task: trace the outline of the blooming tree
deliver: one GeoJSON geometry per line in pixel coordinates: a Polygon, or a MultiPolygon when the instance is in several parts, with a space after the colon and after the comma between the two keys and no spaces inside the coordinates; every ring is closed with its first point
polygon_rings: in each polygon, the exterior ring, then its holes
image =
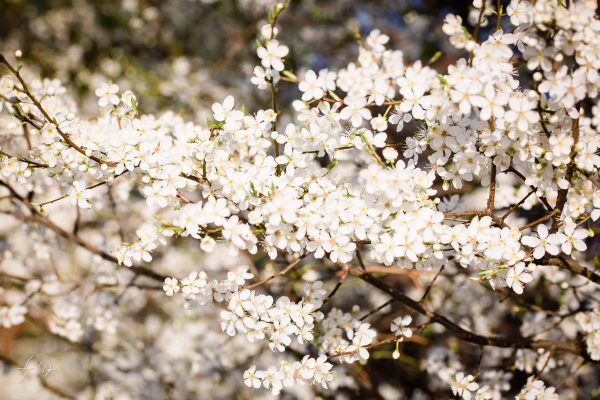
{"type": "Polygon", "coordinates": [[[411,368],[427,372],[429,393],[413,391],[411,399],[453,395],[465,399],[528,399],[591,398],[591,387],[597,386],[600,356],[600,278],[591,248],[595,222],[600,216],[599,146],[600,30],[596,1],[514,0],[508,4],[473,1],[474,29],[465,28],[461,16],[448,14],[441,29],[463,55],[445,69],[436,64],[438,57],[410,62],[379,29],[357,38],[358,59],[339,69],[292,71],[286,62],[293,44],[279,39],[286,4],[276,4],[258,34],[252,83],[271,96],[268,108],[228,95],[212,106],[212,118],[201,124],[171,112],[144,114],[144,100],[109,81],[96,88],[98,114],[85,117],[61,81],[27,79],[22,54],[0,56],[7,74],[1,78],[0,95],[4,135],[0,152],[0,205],[4,226],[3,280],[14,294],[0,310],[1,324],[5,330],[30,319],[50,334],[91,355],[91,376],[100,371],[105,383],[99,391],[93,383],[67,391],[39,378],[43,388],[60,397],[102,398],[120,393],[141,393],[150,386],[157,397],[189,398],[200,393],[191,381],[198,375],[211,382],[211,397],[227,397],[247,387],[262,394],[305,393],[332,395],[356,391],[361,379],[358,366],[368,367],[376,351],[396,363],[411,362],[410,347],[423,348],[411,368]],[[298,88],[291,109],[282,109],[278,95],[283,86],[298,88]],[[61,272],[63,262],[79,267],[74,275],[61,272]],[[226,377],[237,382],[220,387],[214,383],[226,377]],[[131,335],[132,325],[143,333],[131,335]]]}

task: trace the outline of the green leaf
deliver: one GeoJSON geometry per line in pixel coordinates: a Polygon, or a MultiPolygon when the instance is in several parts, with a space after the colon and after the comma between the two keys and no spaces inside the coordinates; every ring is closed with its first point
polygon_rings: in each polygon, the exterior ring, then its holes
{"type": "Polygon", "coordinates": [[[436,76],[438,79],[442,84],[442,85],[446,86],[448,83],[446,79],[441,74],[437,74],[436,76]]]}
{"type": "Polygon", "coordinates": [[[360,33],[359,27],[357,26],[354,31],[354,37],[358,42],[362,42],[362,37],[360,33]]]}
{"type": "Polygon", "coordinates": [[[281,73],[285,76],[291,79],[298,80],[297,76],[290,71],[289,70],[285,70],[281,73]]]}
{"type": "Polygon", "coordinates": [[[430,59],[428,62],[428,65],[430,65],[434,63],[438,60],[439,60],[443,53],[441,51],[437,51],[430,59]]]}
{"type": "Polygon", "coordinates": [[[337,101],[342,101],[339,96],[332,91],[330,90],[328,90],[328,94],[334,99],[337,101]]]}
{"type": "Polygon", "coordinates": [[[431,324],[429,324],[422,330],[423,336],[428,336],[434,334],[433,328],[431,324]]]}
{"type": "Polygon", "coordinates": [[[207,125],[209,129],[217,129],[221,128],[224,124],[224,122],[219,122],[213,121],[208,118],[207,119],[207,125]]]}
{"type": "Polygon", "coordinates": [[[335,158],[333,158],[331,162],[327,167],[328,170],[331,170],[337,166],[338,162],[339,161],[335,158]]]}

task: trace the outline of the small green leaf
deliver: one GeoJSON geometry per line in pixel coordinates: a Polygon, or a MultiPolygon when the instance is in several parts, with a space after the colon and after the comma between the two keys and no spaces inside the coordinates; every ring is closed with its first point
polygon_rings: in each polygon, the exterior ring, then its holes
{"type": "Polygon", "coordinates": [[[298,80],[297,76],[290,71],[289,70],[285,70],[281,73],[285,76],[291,79],[298,80]]]}
{"type": "Polygon", "coordinates": [[[437,51],[430,59],[428,62],[428,65],[430,65],[434,63],[439,60],[443,53],[441,51],[437,51]]]}
{"type": "Polygon", "coordinates": [[[422,332],[424,336],[428,336],[433,334],[434,333],[433,328],[431,324],[430,324],[423,328],[422,332]]]}
{"type": "Polygon", "coordinates": [[[354,37],[359,43],[362,42],[362,37],[360,33],[359,27],[357,26],[354,31],[354,37]]]}
{"type": "Polygon", "coordinates": [[[340,97],[332,91],[330,90],[328,90],[328,93],[331,97],[337,101],[342,101],[340,97]]]}
{"type": "Polygon", "coordinates": [[[327,167],[327,168],[329,171],[336,167],[338,163],[338,160],[335,158],[333,158],[331,162],[327,167]]]}

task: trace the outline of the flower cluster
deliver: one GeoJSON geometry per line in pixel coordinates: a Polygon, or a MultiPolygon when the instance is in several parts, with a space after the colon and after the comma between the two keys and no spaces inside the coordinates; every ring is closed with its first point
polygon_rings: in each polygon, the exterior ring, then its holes
{"type": "Polygon", "coordinates": [[[207,273],[203,271],[200,272],[194,271],[180,281],[174,278],[166,278],[164,282],[163,289],[167,296],[173,296],[174,293],[180,293],[189,302],[193,302],[200,305],[204,305],[215,301],[217,302],[230,301],[233,294],[239,294],[247,280],[252,279],[254,275],[248,272],[249,267],[246,264],[238,267],[233,271],[228,272],[226,280],[218,280],[214,279],[209,282],[207,273]]]}
{"type": "Polygon", "coordinates": [[[392,321],[391,326],[391,330],[394,335],[398,337],[398,341],[402,341],[406,338],[411,338],[413,334],[413,330],[409,327],[412,321],[412,317],[409,315],[398,317],[392,321]]]}
{"type": "Polygon", "coordinates": [[[359,310],[355,308],[354,313],[346,313],[334,307],[328,314],[321,324],[321,333],[318,339],[319,346],[326,352],[331,355],[339,356],[341,360],[347,363],[352,363],[361,360],[365,360],[369,359],[369,355],[368,346],[372,344],[377,334],[369,323],[363,322],[354,315],[359,310]]]}
{"type": "Polygon", "coordinates": [[[13,305],[9,307],[4,306],[0,308],[0,324],[5,328],[10,328],[14,326],[22,324],[25,320],[25,315],[27,312],[27,308],[22,305],[13,305]]]}
{"type": "Polygon", "coordinates": [[[600,312],[596,311],[593,312],[577,314],[576,318],[581,330],[585,335],[585,339],[587,347],[587,350],[592,360],[600,360],[600,312]]]}
{"type": "Polygon", "coordinates": [[[257,370],[254,365],[244,372],[243,378],[246,385],[257,389],[261,387],[271,390],[273,395],[278,395],[282,389],[291,387],[298,382],[306,381],[315,383],[327,388],[327,383],[334,379],[334,375],[331,371],[333,365],[327,361],[327,357],[323,355],[316,358],[311,358],[307,355],[300,361],[296,361],[292,363],[282,361],[279,368],[271,367],[267,370],[257,370]]]}
{"type": "Polygon", "coordinates": [[[484,371],[478,377],[464,372],[464,367],[457,358],[455,354],[445,349],[439,348],[434,348],[430,353],[425,363],[432,376],[436,377],[440,381],[442,385],[448,385],[454,395],[465,400],[473,399],[491,399],[498,400],[506,397],[506,392],[511,388],[510,381],[513,374],[500,371],[502,370],[491,369],[484,371]]]}
{"type": "Polygon", "coordinates": [[[322,319],[322,314],[317,311],[321,304],[323,298],[317,285],[314,291],[311,287],[305,298],[295,303],[285,296],[279,297],[276,302],[271,296],[258,294],[253,290],[246,289],[232,294],[227,303],[227,310],[221,313],[221,326],[224,332],[231,336],[242,334],[246,336],[249,341],[268,339],[270,350],[282,352],[291,344],[294,337],[301,344],[312,341],[314,337],[313,333],[316,321],[322,319]]]}
{"type": "Polygon", "coordinates": [[[553,387],[547,387],[543,381],[532,376],[528,380],[526,384],[521,391],[516,397],[517,400],[556,400],[560,399],[559,395],[556,393],[556,389],[553,387]]]}
{"type": "MultiPolygon", "coordinates": [[[[450,335],[482,347],[475,374],[452,350],[435,348],[427,357],[425,369],[444,389],[465,400],[502,398],[511,389],[510,374],[482,364],[485,349],[495,347],[515,350],[509,355],[493,350],[491,366],[510,362],[527,373],[554,373],[581,353],[573,321],[578,321],[591,360],[600,360],[599,312],[589,312],[588,302],[595,301],[600,280],[586,254],[600,210],[599,153],[600,26],[593,1],[513,0],[505,11],[486,1],[475,1],[469,19],[477,28],[469,32],[458,15],[448,15],[442,28],[456,50],[469,52],[442,71],[431,62],[412,61],[401,51],[388,48],[391,37],[375,29],[359,41],[357,60],[337,69],[288,70],[290,50],[279,37],[278,19],[287,5],[275,5],[260,33],[252,83],[272,96],[268,108],[243,104],[230,93],[212,105],[207,123],[188,121],[171,110],[159,115],[144,114],[136,96],[113,82],[103,82],[96,91],[99,114],[87,119],[58,80],[43,79],[27,84],[20,71],[2,56],[1,60],[11,73],[0,80],[1,117],[11,118],[0,153],[1,214],[45,228],[23,232],[36,242],[35,257],[53,268],[40,273],[38,263],[16,263],[25,275],[40,278],[40,304],[48,306],[47,327],[51,333],[79,343],[100,335],[112,354],[133,371],[152,352],[167,353],[166,360],[187,358],[175,350],[142,350],[145,337],[134,346],[118,346],[114,339],[120,331],[119,314],[153,309],[156,298],[120,301],[134,291],[162,289],[166,296],[181,299],[190,315],[210,317],[234,346],[247,348],[227,361],[232,369],[244,369],[243,382],[250,388],[264,388],[276,395],[308,382],[323,391],[334,384],[334,362],[344,367],[370,359],[369,348],[395,342],[397,351],[400,342],[445,342],[450,335]],[[428,320],[416,329],[406,311],[382,324],[390,337],[377,342],[377,327],[364,319],[384,309],[385,305],[360,318],[357,300],[331,306],[357,278],[365,281],[428,320]],[[54,234],[90,253],[85,276],[93,285],[69,284],[54,262],[54,234]],[[284,109],[277,93],[285,83],[302,93],[284,109]],[[507,321],[519,321],[519,336],[502,336],[507,321]],[[207,271],[180,271],[178,266],[197,265],[199,250],[207,271]],[[271,285],[291,272],[302,284],[271,285]],[[423,293],[418,301],[411,297],[417,292],[399,290],[408,280],[423,293]],[[482,39],[479,34],[496,13],[496,29],[482,39]],[[256,277],[271,267],[273,274],[262,281],[256,277]],[[257,361],[262,345],[272,351],[257,361]],[[285,351],[298,357],[293,360],[280,358],[285,351]],[[138,351],[131,358],[123,347],[138,351]]],[[[531,377],[517,398],[553,398],[559,396],[540,379],[531,377]]],[[[23,322],[30,306],[0,307],[1,324],[7,329],[23,322]]],[[[191,344],[187,364],[200,376],[210,357],[191,344]]],[[[173,331],[159,332],[151,318],[142,322],[147,336],[166,337],[173,331]]],[[[168,382],[183,374],[180,368],[161,367],[161,379],[168,382]]],[[[8,276],[18,292],[30,278],[8,276]]],[[[377,296],[367,292],[365,303],[375,306],[377,296]]],[[[190,337],[202,336],[184,322],[190,337]]],[[[16,249],[20,236],[8,239],[16,249]]],[[[211,346],[225,343],[211,337],[211,346]]],[[[31,250],[20,250],[24,259],[31,250]]]]}

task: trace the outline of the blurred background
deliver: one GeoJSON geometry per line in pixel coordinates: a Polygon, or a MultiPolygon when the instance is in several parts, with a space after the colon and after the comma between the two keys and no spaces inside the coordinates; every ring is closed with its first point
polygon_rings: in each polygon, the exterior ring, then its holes
{"type": "MultiPolygon", "coordinates": [[[[205,117],[207,106],[229,94],[242,96],[246,102],[267,100],[259,97],[249,81],[256,61],[256,32],[266,21],[266,15],[276,2],[271,0],[133,0],[111,1],[75,0],[2,0],[0,4],[0,47],[6,54],[21,48],[28,68],[45,77],[53,77],[68,83],[69,90],[77,93],[88,107],[95,107],[95,96],[89,96],[100,83],[111,79],[124,89],[133,90],[142,101],[143,111],[150,112],[167,109],[190,115],[205,117]]],[[[427,59],[441,49],[448,58],[454,54],[441,30],[441,21],[449,11],[468,19],[470,1],[418,0],[342,0],[336,1],[292,0],[289,8],[281,18],[281,40],[292,49],[287,67],[296,71],[304,69],[338,68],[356,58],[355,31],[359,30],[363,35],[374,29],[379,29],[390,36],[393,47],[402,49],[407,60],[427,59]]]]}

